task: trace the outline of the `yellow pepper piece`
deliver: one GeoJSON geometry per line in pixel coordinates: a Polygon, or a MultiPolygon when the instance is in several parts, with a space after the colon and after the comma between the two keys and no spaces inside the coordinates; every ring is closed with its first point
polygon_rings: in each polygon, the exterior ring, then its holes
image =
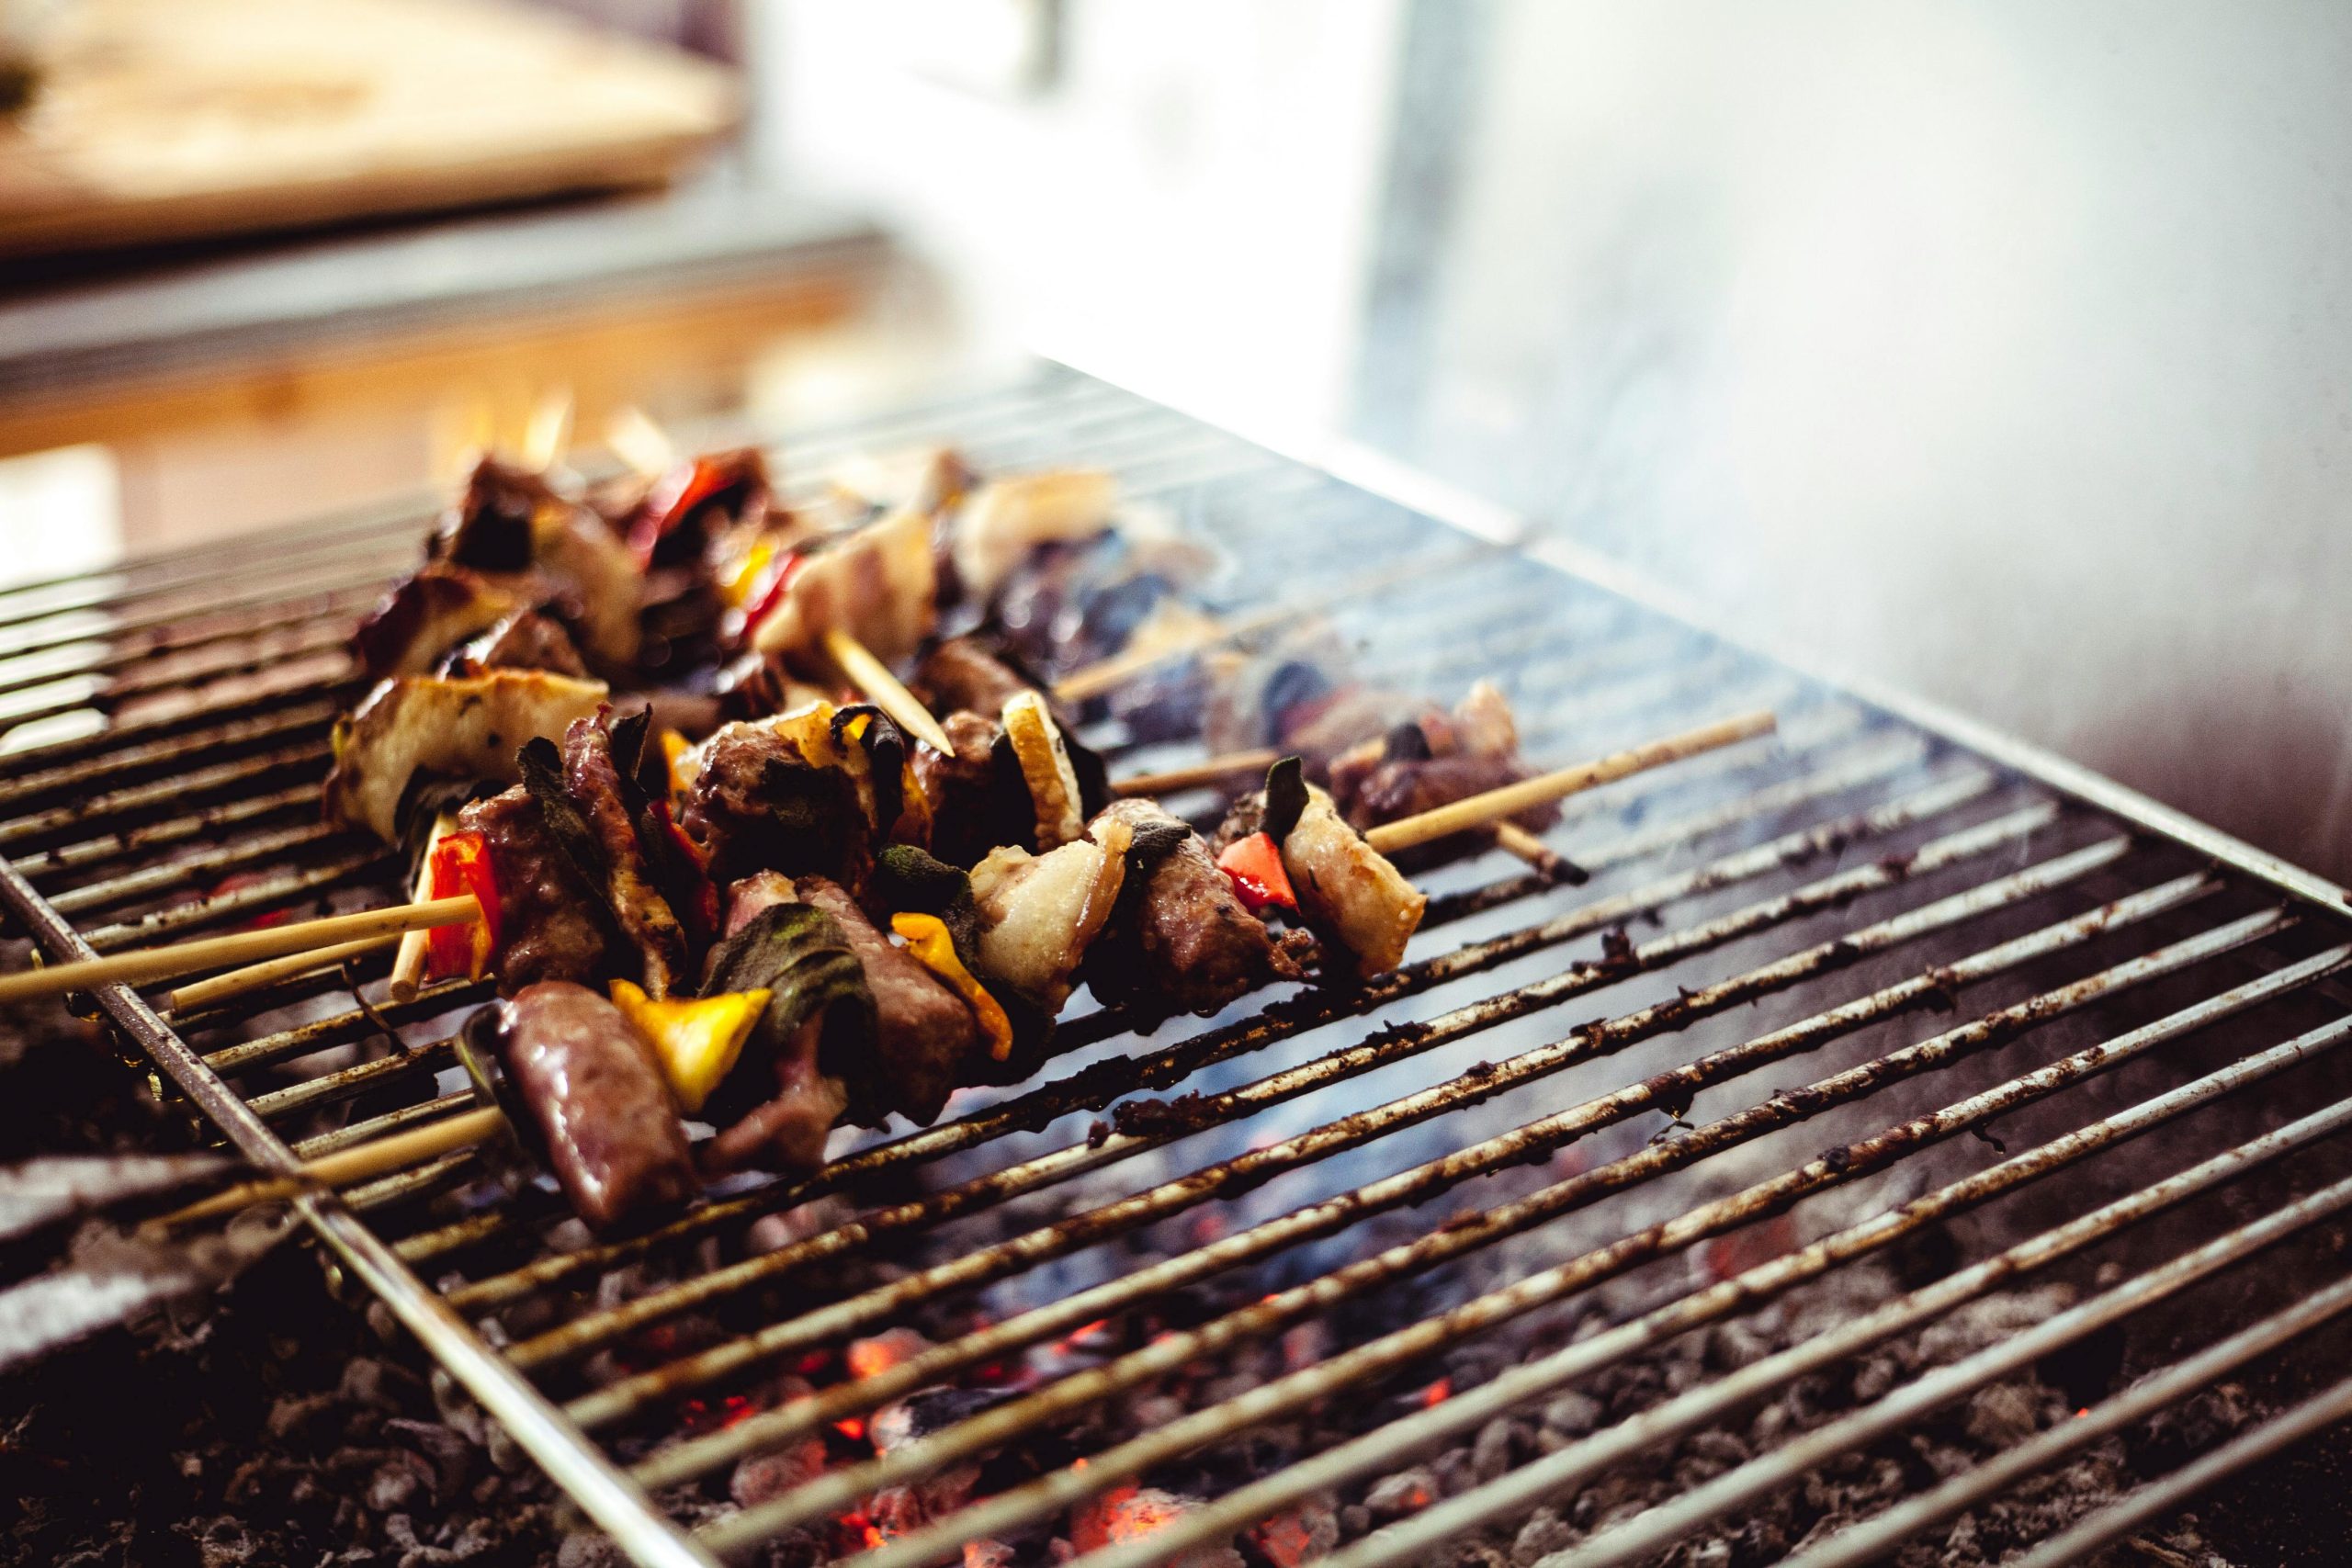
{"type": "Polygon", "coordinates": [[[763,988],[702,998],[653,1000],[637,985],[617,978],[611,985],[611,1000],[653,1048],[655,1057],[683,1111],[697,1112],[738,1061],[745,1043],[767,1009],[772,992],[763,988]]]}
{"type": "Polygon", "coordinates": [[[716,583],[722,600],[730,608],[741,609],[750,601],[775,558],[775,548],[767,539],[757,539],[718,579],[716,583]]]}
{"type": "Polygon", "coordinates": [[[999,1062],[1009,1059],[1013,1040],[1010,1021],[1002,1008],[963,964],[955,949],[951,934],[938,917],[912,912],[893,915],[892,930],[908,942],[907,952],[965,998],[989,1043],[991,1057],[999,1062]]]}
{"type": "Polygon", "coordinates": [[[684,761],[694,749],[693,744],[678,730],[666,728],[661,732],[660,738],[670,790],[674,804],[688,793],[698,771],[688,761],[684,761]]]}

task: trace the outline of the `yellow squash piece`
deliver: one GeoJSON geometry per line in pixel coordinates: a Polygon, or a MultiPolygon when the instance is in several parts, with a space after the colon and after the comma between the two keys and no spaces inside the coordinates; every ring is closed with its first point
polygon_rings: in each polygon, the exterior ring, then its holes
{"type": "Polygon", "coordinates": [[[907,952],[965,999],[989,1044],[990,1055],[997,1062],[1009,1059],[1013,1040],[1010,1021],[1002,1008],[964,965],[955,949],[950,932],[942,920],[931,915],[909,912],[892,916],[892,930],[908,942],[907,952]]]}
{"type": "Polygon", "coordinates": [[[744,1045],[768,1007],[772,993],[765,988],[700,998],[653,1000],[639,987],[626,980],[614,980],[611,987],[612,1001],[649,1043],[682,1111],[696,1113],[739,1060],[744,1045]]]}
{"type": "Polygon", "coordinates": [[[1043,699],[1035,692],[1022,692],[1008,699],[1001,711],[1001,724],[1031,795],[1039,852],[1043,853],[1085,836],[1079,784],[1061,735],[1043,699]]]}

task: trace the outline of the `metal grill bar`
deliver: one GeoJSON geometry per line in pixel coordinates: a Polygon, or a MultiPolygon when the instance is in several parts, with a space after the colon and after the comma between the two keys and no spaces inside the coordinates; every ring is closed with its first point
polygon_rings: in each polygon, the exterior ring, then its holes
{"type": "MultiPolygon", "coordinates": [[[[1596,877],[1575,896],[1485,861],[1439,870],[1414,964],[1357,993],[1299,992],[1166,1043],[1139,1042],[1118,1009],[1069,1019],[1059,1043],[1098,1058],[930,1128],[866,1143],[811,1176],[754,1183],[643,1235],[549,1251],[560,1203],[536,1188],[458,1217],[431,1198],[483,1172],[463,1151],[302,1206],[302,1218],[640,1562],[697,1561],[855,1506],[860,1493],[1061,1425],[1176,1370],[1458,1262],[1501,1268],[1500,1242],[1637,1189],[1674,1218],[1473,1296],[1460,1307],[1107,1449],[1083,1472],[1051,1472],[892,1541],[866,1562],[909,1564],[1328,1396],[1352,1393],[1695,1242],[1861,1180],[1952,1134],[2261,1005],[2339,1010],[2343,891],[2031,751],[1881,693],[1872,706],[1657,612],[1662,596],[1549,540],[1532,549],[1586,580],[1544,577],[1507,547],[1520,525],[1436,496],[1484,542],[1467,548],[1414,512],[1075,376],[1054,374],[1018,392],[967,396],[797,444],[786,493],[813,494],[827,456],[949,438],[989,470],[1081,462],[1115,467],[1126,494],[1170,503],[1266,584],[1332,581],[1327,529],[1345,532],[1360,592],[1322,607],[1366,680],[1435,694],[1500,677],[1532,756],[1581,756],[1739,706],[1778,706],[1783,734],[1575,799],[1551,840],[1596,877]],[[1702,1125],[1250,1301],[785,1496],[683,1539],[645,1497],[1092,1323],[1243,1280],[1480,1178],[1993,984],[1992,1011],[1702,1125]],[[1227,1232],[725,1428],[662,1435],[673,1404],[1088,1248],[1127,1246],[1150,1226],[1295,1172],[1306,1197],[1227,1232]],[[1934,1071],[1951,1103],[1694,1208],[1671,1188],[1772,1154],[1746,1146],[1934,1071]],[[1796,1021],[1648,1057],[1631,1082],[1500,1117],[1470,1109],[1787,992],[1796,1021]],[[1974,1062],[2049,1021],[2154,986],[2165,1017],[1987,1089],[1974,1062]],[[854,1219],[715,1269],[702,1250],[826,1192],[863,1204],[854,1219]],[[956,1252],[941,1227],[1124,1170],[1142,1176],[1046,1224],[1003,1211],[998,1240],[956,1252]],[[1084,1142],[1020,1141],[1133,1096],[1199,1083],[1183,1112],[1084,1142]],[[1503,1060],[1367,1092],[1343,1084],[1515,1024],[1503,1060]],[[911,1267],[871,1288],[830,1287],[811,1266],[888,1247],[911,1251],[911,1267]],[[1626,998],[1613,1016],[1567,1031],[1539,1022],[1549,1010],[1604,989],[1626,998]],[[788,1319],[747,1322],[754,1291],[782,1280],[815,1293],[788,1319]],[[650,1329],[698,1313],[685,1352],[649,1366],[650,1329]],[[629,1425],[626,1473],[582,1433],[629,1425]],[[1540,955],[1606,932],[1604,953],[1541,969],[1540,955]],[[1332,1162],[1353,1150],[1398,1169],[1366,1181],[1332,1162]],[[1288,1044],[1249,1082],[1223,1065],[1288,1044]],[[1696,972],[1705,955],[1743,944],[1724,978],[1696,972]],[[459,1315],[505,1318],[497,1352],[459,1315]],[[1182,1163],[1171,1146],[1214,1131],[1217,1149],[1182,1163]],[[437,1301],[406,1269],[431,1260],[446,1285],[437,1301]],[[1322,1096],[1279,1128],[1257,1113],[1322,1096]],[[582,1353],[626,1347],[625,1375],[582,1353]],[[565,1384],[560,1410],[522,1373],[565,1384]]],[[[54,956],[136,944],[372,883],[394,897],[381,850],[311,820],[327,719],[354,689],[334,652],[354,613],[415,549],[433,497],[89,579],[0,591],[0,728],[17,746],[0,781],[0,898],[54,956]]],[[[293,980],[165,1027],[127,990],[100,1003],[234,1141],[267,1168],[433,1121],[469,1101],[435,1089],[453,1059],[439,1021],[486,990],[447,984],[402,1007],[349,1005],[387,963],[377,954],[343,976],[293,980]],[[331,1045],[360,1052],[326,1069],[300,1060],[331,1045]]],[[[1168,1532],[1085,1559],[1131,1568],[1223,1537],[1598,1368],[1644,1352],[2332,1049],[2352,1028],[2338,1020],[1473,1389],[1318,1451],[1198,1508],[1168,1532]]],[[[2321,1136],[2273,1134],[1974,1266],[1975,1294],[2321,1136]]],[[[1342,1562],[1419,1561],[1453,1530],[1507,1517],[1545,1466],[1592,1464],[1661,1407],[1348,1550],[1342,1562]]],[[[2327,1311],[2324,1292],[2245,1328],[2100,1408],[2153,1409],[2327,1311]]],[[[1870,1528],[2005,1490],[2041,1450],[1990,1463],[1870,1528]]],[[[1125,767],[1190,761],[1198,744],[1131,746],[1102,735],[1125,767]]],[[[1921,1407],[1909,1391],[1834,1427],[1850,1438],[1921,1407]]],[[[1684,1395],[1693,1421],[1724,1410],[1721,1381],[1684,1395]]],[[[1721,1481],[1793,1473],[1782,1450],[1721,1481]]],[[[2117,1515],[2182,1496],[2173,1476],[2117,1515]]]]}
{"type": "MultiPolygon", "coordinates": [[[[1361,1043],[1204,1101],[1199,1119],[1217,1122],[1411,1057],[1611,984],[1634,969],[1652,969],[1891,882],[2014,842],[2049,821],[2046,811],[2032,808],[1924,849],[1903,872],[1873,864],[1634,948],[1630,964],[1587,963],[1405,1030],[1386,1030],[1361,1043]]],[[[1485,1100],[1510,1084],[1551,1072],[1855,961],[1931,930],[2044,891],[2120,860],[2129,842],[2115,840],[1807,950],[1787,960],[1605,1025],[1589,1025],[1569,1038],[1381,1108],[1400,1125],[1485,1100]]],[[[512,1346],[508,1354],[525,1368],[583,1351],[638,1327],[864,1243],[882,1232],[931,1224],[1103,1165],[1179,1136],[1172,1131],[1080,1142],[914,1202],[876,1213],[832,1232],[593,1314],[512,1346]]],[[[1386,1125],[1369,1111],[1333,1125],[1320,1145],[1300,1138],[1231,1161],[1214,1179],[1187,1183],[1180,1195],[1192,1202],[1258,1184],[1285,1159],[1302,1163],[1352,1145],[1386,1125]]],[[[970,1281],[1095,1241],[1069,1222],[1049,1229],[1028,1258],[1008,1243],[930,1271],[970,1281]]]]}
{"type": "MultiPolygon", "coordinates": [[[[1656,911],[1669,904],[1804,863],[1838,844],[1886,834],[1955,808],[1990,790],[1990,778],[1977,773],[1890,807],[1823,825],[1576,910],[1516,933],[1466,945],[1382,978],[1337,1001],[1306,997],[1248,1021],[1173,1045],[1133,1073],[1090,1072],[983,1112],[837,1161],[807,1181],[696,1211],[643,1238],[564,1255],[452,1292],[453,1303],[468,1308],[494,1304],[590,1269],[611,1267],[659,1246],[706,1233],[713,1226],[803,1200],[881,1166],[957,1152],[1080,1110],[1098,1109],[1125,1094],[1172,1085],[1211,1063],[1226,1061],[1326,1023],[1370,1013],[1383,1006],[1656,911]]],[[[1517,878],[1510,886],[1533,893],[1539,879],[1517,878]]],[[[1529,1010],[1545,1004],[1539,995],[1527,999],[1529,1010]]],[[[1815,896],[1834,900],[1839,888],[1815,896]]],[[[1587,987],[1596,977],[1586,965],[1587,987]]]]}
{"type": "MultiPolygon", "coordinates": [[[[1955,1134],[2091,1070],[2084,1063],[2028,1088],[2024,1079],[1859,1144],[1600,1248],[1216,1405],[1091,1457],[1086,1469],[1059,1471],[974,1505],[943,1523],[910,1532],[859,1561],[869,1568],[915,1568],[962,1541],[1018,1527],[1099,1494],[1141,1471],[1352,1386],[1363,1386],[1452,1344],[1660,1257],[1787,1208],[1803,1197],[1883,1168],[1905,1152],[1955,1134]]],[[[1583,1193],[1630,1184],[1925,1069],[2095,1001],[2277,931],[2287,917],[2267,911],[2209,931],[1795,1091],[1559,1184],[1583,1193]]],[[[1023,1417],[1024,1402],[997,1408],[876,1461],[873,1473],[938,1464],[1023,1417]]],[[[797,1504],[801,1492],[707,1528],[703,1534],[724,1552],[742,1543],[750,1520],[797,1504]]],[[[1084,1404],[1099,1374],[1081,1372],[1033,1400],[1084,1404]]],[[[1210,1347],[1203,1343],[1158,1368],[1169,1372],[1210,1347]]],[[[1136,1353],[1136,1357],[1172,1356],[1173,1341],[1136,1353]]]]}
{"type": "MultiPolygon", "coordinates": [[[[2224,1068],[1688,1296],[1324,1453],[1211,1504],[1195,1525],[1152,1545],[1175,1546],[1227,1519],[1262,1517],[1318,1490],[1372,1473],[1650,1348],[1774,1299],[1846,1262],[1882,1251],[1925,1228],[2155,1128],[2228,1093],[2270,1077],[2352,1038],[2352,1022],[2341,1021],[2224,1068]]],[[[1935,1295],[1907,1297],[1904,1319],[1880,1338],[1928,1319],[2352,1123],[2352,1105],[2339,1105],[2128,1196],[1941,1281],[1935,1295]]],[[[1554,1492],[1566,1480],[1549,1472],[1517,1495],[1441,1505],[1401,1530],[1383,1531],[1380,1550],[1400,1553],[1446,1540],[1487,1517],[1507,1516],[1554,1492]]],[[[1088,1568],[1144,1568],[1148,1553],[1101,1557],[1088,1568]]]]}
{"type": "MultiPolygon", "coordinates": [[[[1809,1050],[1897,1012],[1931,990],[1973,983],[2178,907],[2212,889],[2210,883],[2192,875],[1976,954],[1938,975],[1924,976],[1876,993],[1864,1002],[1715,1054],[1614,1094],[1547,1116],[1455,1153],[1216,1242],[916,1356],[881,1374],[838,1385],[811,1400],[749,1418],[723,1431],[668,1447],[635,1469],[640,1482],[654,1488],[706,1472],[717,1464],[889,1402],[950,1372],[1101,1319],[1137,1301],[1354,1223],[1366,1214],[1424,1201],[1465,1181],[1553,1152],[1577,1138],[1740,1073],[1809,1050]]],[[[1555,1216],[1549,1206],[1532,1202],[1514,1213],[1508,1231],[1453,1229],[1412,1258],[1418,1271],[1555,1216]]],[[[1248,1329],[1262,1334],[1333,1303],[1329,1289],[1261,1303],[1248,1329]]],[[[595,1426],[587,1400],[571,1407],[585,1426],[595,1426]]],[[[1136,1362],[1131,1379],[1147,1379],[1158,1369],[1136,1362]]]]}

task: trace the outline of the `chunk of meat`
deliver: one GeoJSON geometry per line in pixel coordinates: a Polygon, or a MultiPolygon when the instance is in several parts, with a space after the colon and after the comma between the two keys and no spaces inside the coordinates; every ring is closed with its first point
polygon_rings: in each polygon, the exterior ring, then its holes
{"type": "MultiPolygon", "coordinates": [[[[1427,899],[1394,865],[1340,817],[1329,794],[1309,784],[1306,805],[1280,847],[1284,872],[1299,902],[1301,916],[1326,943],[1348,953],[1359,976],[1368,978],[1396,968],[1426,908],[1427,899]]],[[[1263,830],[1266,795],[1260,789],[1237,799],[1217,830],[1212,847],[1219,852],[1247,835],[1263,830]]]]}
{"type": "Polygon", "coordinates": [[[502,989],[509,995],[537,982],[560,980],[598,985],[606,972],[613,938],[592,890],[584,888],[546,824],[537,802],[519,784],[490,799],[469,803],[458,813],[458,828],[481,833],[488,849],[500,901],[498,975],[502,989]]]}
{"type": "Polygon", "coordinates": [[[1097,536],[1109,527],[1117,488],[1112,476],[1099,469],[1061,469],[1008,477],[985,483],[967,500],[955,519],[951,534],[952,559],[963,589],[973,600],[983,604],[993,597],[1008,574],[1040,546],[1071,542],[1097,536]]]}
{"type": "Polygon", "coordinates": [[[528,986],[498,1007],[497,1048],[509,1079],[536,1124],[551,1170],[580,1218],[600,1232],[673,1209],[700,1190],[682,1122],[651,1051],[619,1010],[605,998],[579,985],[551,980],[528,986]]]}
{"type": "Polygon", "coordinates": [[[1150,801],[1137,799],[1116,802],[1096,817],[1089,830],[1099,840],[1109,821],[1124,821],[1134,834],[1182,832],[1182,839],[1142,873],[1132,866],[1111,923],[1089,948],[1083,972],[1097,998],[1151,1018],[1182,1011],[1210,1015],[1246,991],[1274,979],[1299,979],[1303,974],[1294,955],[1305,932],[1280,939],[1242,904],[1197,832],[1150,801]]]}
{"type": "MultiPolygon", "coordinates": [[[[1519,755],[1515,720],[1498,688],[1481,680],[1450,714],[1428,705],[1411,720],[1342,751],[1329,766],[1330,789],[1342,815],[1360,830],[1412,816],[1535,775],[1536,771],[1519,755]]],[[[1433,864],[1484,844],[1491,834],[1475,832],[1451,836],[1419,847],[1405,858],[1408,864],[1433,864]]],[[[1542,832],[1559,822],[1559,806],[1546,803],[1516,814],[1510,820],[1532,832],[1542,832]]]]}
{"type": "Polygon", "coordinates": [[[642,582],[634,559],[608,525],[592,510],[554,491],[541,476],[486,457],[475,467],[458,502],[444,514],[428,548],[435,559],[476,572],[524,603],[550,605],[575,633],[579,646],[601,670],[616,675],[633,667],[639,647],[642,582]]]}
{"type": "Polygon", "coordinates": [[[574,719],[594,715],[608,694],[604,684],[540,671],[496,670],[469,677],[402,676],[380,682],[351,715],[337,723],[333,741],[334,763],[322,791],[329,818],[372,830],[388,842],[399,841],[398,808],[413,773],[509,783],[520,778],[514,753],[534,737],[559,738],[574,719]]]}
{"type": "Polygon", "coordinates": [[[709,852],[711,875],[723,886],[762,870],[776,870],[788,875],[822,874],[849,886],[862,886],[871,862],[870,829],[854,781],[842,769],[812,767],[788,739],[763,725],[741,722],[724,726],[695,752],[696,771],[682,815],[683,826],[709,852]]]}
{"type": "Polygon", "coordinates": [[[421,674],[432,670],[455,649],[515,615],[525,606],[514,592],[472,570],[434,562],[405,578],[360,622],[354,634],[353,646],[370,678],[421,674]]]}
{"type": "Polygon", "coordinates": [[[979,1046],[980,1034],[968,1007],[943,981],[877,930],[843,887],[822,877],[808,877],[797,883],[801,900],[836,919],[863,970],[876,1007],[876,1037],[870,1071],[850,1073],[849,1079],[866,1114],[896,1111],[922,1124],[935,1118],[962,1079],[962,1068],[979,1046]]]}
{"type": "Polygon", "coordinates": [[[763,653],[780,653],[819,671],[831,668],[820,646],[823,634],[833,628],[848,632],[887,664],[911,657],[934,623],[937,578],[927,518],[908,511],[866,525],[826,547],[807,553],[790,578],[777,604],[752,627],[752,645],[763,653]]]}
{"type": "Polygon", "coordinates": [[[1396,969],[1426,909],[1427,898],[1340,816],[1329,793],[1310,784],[1307,803],[1281,846],[1283,866],[1309,924],[1332,938],[1353,957],[1359,976],[1368,978],[1396,969]]]}
{"type": "Polygon", "coordinates": [[[1010,836],[1001,818],[1009,816],[1017,823],[1031,815],[1025,789],[1011,799],[1011,790],[1000,791],[991,750],[1002,729],[993,719],[967,709],[957,709],[942,722],[955,750],[946,756],[927,746],[916,747],[911,761],[917,784],[929,804],[931,818],[931,852],[948,863],[968,869],[1010,836]]]}
{"type": "Polygon", "coordinates": [[[998,657],[980,640],[967,636],[945,639],[926,653],[914,672],[909,686],[933,713],[945,716],[967,709],[994,719],[1009,700],[1035,689],[1033,684],[998,657]]]}
{"type": "Polygon", "coordinates": [[[621,934],[640,958],[642,987],[654,999],[663,998],[689,977],[689,942],[682,923],[654,883],[624,790],[612,749],[608,707],[594,717],[576,720],[567,729],[562,747],[566,791],[582,811],[602,849],[606,885],[601,895],[621,934]]]}
{"type": "Polygon", "coordinates": [[[978,955],[983,981],[1000,983],[1049,1017],[1057,1014],[1069,995],[1087,950],[1110,918],[1123,882],[1132,828],[1116,818],[1104,823],[1098,837],[1064,845],[1040,856],[1015,846],[1001,847],[983,859],[971,874],[972,891],[983,921],[978,955]]]}
{"type": "Polygon", "coordinates": [[[588,670],[571,637],[559,621],[537,610],[526,608],[512,613],[461,647],[454,657],[458,666],[452,673],[472,673],[501,668],[543,671],[584,679],[588,670]]]}

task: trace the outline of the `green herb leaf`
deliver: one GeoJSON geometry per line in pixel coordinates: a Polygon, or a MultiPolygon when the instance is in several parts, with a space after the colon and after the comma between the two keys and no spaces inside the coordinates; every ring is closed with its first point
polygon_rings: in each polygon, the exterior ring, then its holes
{"type": "Polygon", "coordinates": [[[571,796],[565,785],[560,757],[554,743],[546,737],[535,737],[517,751],[517,764],[523,782],[570,869],[577,875],[594,908],[610,919],[605,900],[611,874],[603,845],[581,807],[571,796]]]}
{"type": "MultiPolygon", "coordinates": [[[[863,967],[849,947],[845,932],[832,917],[805,903],[771,905],[714,947],[707,963],[702,995],[707,997],[764,988],[773,994],[753,1039],[763,1047],[763,1060],[772,1061],[810,1019],[824,1018],[823,1055],[830,1060],[826,1070],[846,1077],[854,1064],[854,1054],[871,1043],[876,1027],[875,1007],[863,967]]],[[[721,1085],[725,1100],[716,1108],[722,1117],[734,1111],[741,1097],[721,1085]]],[[[743,1110],[774,1091],[771,1085],[746,1086],[752,1099],[741,1102],[743,1110]]]]}

